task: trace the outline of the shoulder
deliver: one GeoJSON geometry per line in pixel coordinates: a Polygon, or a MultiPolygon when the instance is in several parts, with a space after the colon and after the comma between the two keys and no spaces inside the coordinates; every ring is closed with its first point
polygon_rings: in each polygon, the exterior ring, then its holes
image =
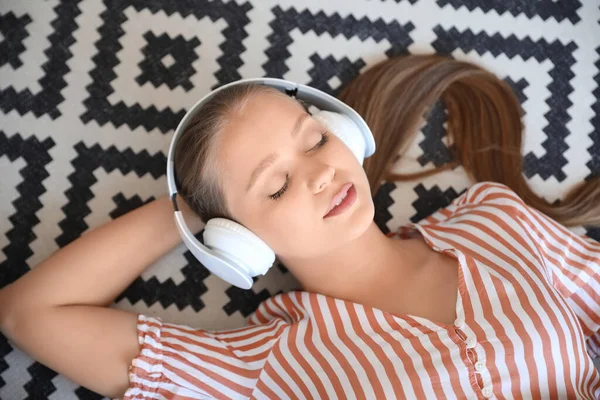
{"type": "MultiPolygon", "coordinates": [[[[447,206],[438,210],[418,223],[418,225],[424,226],[443,223],[449,223],[459,218],[466,213],[470,214],[478,210],[488,209],[488,211],[495,208],[499,211],[505,211],[512,215],[521,214],[527,206],[523,201],[514,191],[504,184],[494,182],[484,181],[472,185],[456,198],[447,206]]],[[[408,224],[409,228],[417,224],[408,224]]]]}
{"type": "Polygon", "coordinates": [[[516,205],[520,206],[524,205],[523,200],[509,187],[501,183],[485,181],[474,184],[467,189],[463,195],[464,197],[461,203],[472,204],[479,204],[483,203],[488,204],[499,204],[516,205]]]}
{"type": "Polygon", "coordinates": [[[309,292],[295,290],[277,294],[263,301],[256,310],[249,318],[249,325],[255,325],[264,324],[276,321],[282,322],[289,326],[300,322],[308,316],[307,309],[307,305],[310,301],[310,296],[309,292]]]}

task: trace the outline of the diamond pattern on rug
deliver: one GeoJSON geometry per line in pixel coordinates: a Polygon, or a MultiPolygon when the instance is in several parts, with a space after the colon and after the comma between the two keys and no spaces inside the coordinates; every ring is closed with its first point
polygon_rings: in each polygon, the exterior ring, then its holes
{"type": "MultiPolygon", "coordinates": [[[[52,253],[89,231],[166,193],[165,165],[170,136],[187,109],[213,88],[238,79],[262,76],[279,77],[311,85],[334,95],[360,73],[388,57],[411,53],[439,53],[484,66],[512,86],[524,109],[525,134],[523,151],[525,174],[532,189],[552,201],[559,198],[573,186],[600,173],[600,9],[594,1],[566,0],[481,1],[467,0],[394,0],[338,2],[311,0],[296,4],[280,0],[199,0],[194,2],[179,0],[115,0],[100,3],[92,0],[28,2],[9,0],[0,2],[0,171],[0,288],[10,284],[52,253]]],[[[231,286],[208,272],[182,244],[150,267],[116,298],[114,307],[132,312],[149,313],[173,322],[218,329],[241,327],[263,299],[298,287],[294,278],[280,262],[247,291],[231,286]]],[[[386,233],[409,221],[418,222],[460,195],[471,184],[462,167],[416,181],[384,183],[374,195],[376,225],[386,233]]],[[[0,335],[0,399],[99,399],[103,397],[76,384],[27,356],[0,335]]],[[[394,164],[394,172],[417,172],[438,166],[452,158],[445,127],[446,116],[443,103],[438,103],[405,154],[394,164]]],[[[600,226],[575,227],[575,231],[600,241],[600,226]]]]}

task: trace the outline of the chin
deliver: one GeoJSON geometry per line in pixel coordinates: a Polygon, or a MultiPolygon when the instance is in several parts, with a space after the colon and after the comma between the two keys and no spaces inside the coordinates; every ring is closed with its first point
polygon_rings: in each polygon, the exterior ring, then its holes
{"type": "Polygon", "coordinates": [[[374,204],[371,198],[363,195],[358,197],[352,214],[348,220],[347,232],[351,239],[354,239],[362,235],[369,227],[373,223],[375,211],[374,204]]]}

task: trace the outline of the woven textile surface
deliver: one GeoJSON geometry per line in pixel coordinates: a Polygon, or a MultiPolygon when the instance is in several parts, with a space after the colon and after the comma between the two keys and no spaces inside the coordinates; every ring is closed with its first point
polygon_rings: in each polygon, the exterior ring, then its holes
{"type": "MultiPolygon", "coordinates": [[[[600,8],[597,0],[355,0],[255,0],[249,1],[121,0],[39,1],[1,0],[0,5],[0,273],[0,288],[14,281],[57,250],[92,229],[166,193],[166,154],[174,128],[188,107],[214,87],[242,78],[272,76],[304,83],[334,94],[361,72],[387,57],[410,53],[436,53],[474,62],[497,74],[514,88],[525,110],[524,172],[532,188],[551,202],[562,198],[572,186],[600,173],[600,8]]],[[[182,245],[150,267],[118,298],[113,306],[207,329],[223,329],[242,326],[261,301],[275,294],[297,288],[297,283],[282,265],[274,267],[245,292],[210,274],[182,245]]],[[[375,195],[377,225],[387,232],[409,221],[416,222],[448,204],[471,184],[461,167],[419,181],[385,184],[375,195]]],[[[0,399],[96,399],[103,398],[27,357],[0,334],[0,399]]],[[[442,164],[450,158],[444,127],[445,112],[436,109],[394,169],[401,172],[418,171],[442,164]]],[[[573,227],[574,231],[600,240],[600,227],[573,227]]]]}

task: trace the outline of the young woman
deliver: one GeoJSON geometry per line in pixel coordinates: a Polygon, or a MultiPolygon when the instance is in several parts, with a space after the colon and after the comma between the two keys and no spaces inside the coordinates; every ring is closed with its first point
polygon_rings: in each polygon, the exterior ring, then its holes
{"type": "Polygon", "coordinates": [[[520,107],[509,87],[489,73],[465,63],[434,56],[411,56],[385,61],[354,80],[341,97],[366,118],[374,133],[379,151],[361,167],[347,146],[307,113],[305,106],[272,89],[249,85],[222,92],[201,109],[178,143],[176,167],[186,222],[196,232],[204,220],[221,216],[237,221],[262,238],[300,282],[303,290],[277,295],[263,302],[244,328],[215,332],[167,323],[151,316],[137,315],[106,307],[149,265],[180,242],[170,201],[164,196],[85,235],[59,251],[16,282],[0,291],[0,329],[12,342],[44,364],[96,392],[125,399],[273,398],[600,398],[600,378],[585,348],[593,355],[600,321],[600,243],[574,234],[560,224],[599,223],[598,179],[592,179],[556,206],[537,198],[523,182],[520,157],[520,107]],[[398,153],[417,131],[424,113],[440,96],[449,110],[448,130],[454,141],[456,158],[475,179],[497,181],[476,183],[449,205],[417,224],[410,224],[391,235],[384,235],[373,222],[374,206],[371,195],[388,173],[398,153]],[[336,200],[351,192],[353,200],[339,212],[330,213],[336,200]],[[262,173],[252,173],[262,164],[262,173]]]}

